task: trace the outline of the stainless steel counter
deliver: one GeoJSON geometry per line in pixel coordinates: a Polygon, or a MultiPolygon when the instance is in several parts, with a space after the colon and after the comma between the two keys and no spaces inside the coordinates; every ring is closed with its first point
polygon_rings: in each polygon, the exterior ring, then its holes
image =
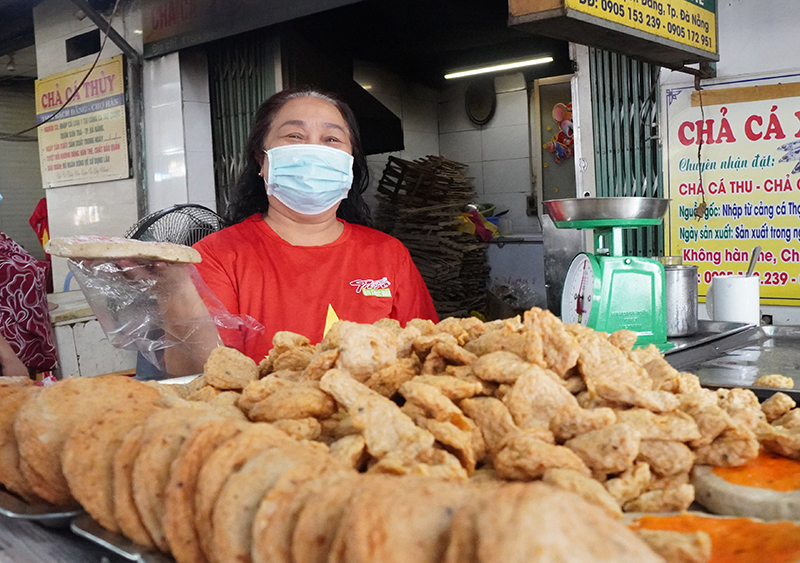
{"type": "Polygon", "coordinates": [[[795,390],[780,390],[800,401],[800,326],[757,326],[732,323],[718,323],[700,320],[698,333],[688,338],[673,340],[677,347],[666,353],[666,359],[677,369],[696,374],[705,387],[749,387],[761,398],[765,398],[778,390],[773,388],[752,387],[752,383],[760,376],[777,373],[792,378],[795,383],[795,390]]]}

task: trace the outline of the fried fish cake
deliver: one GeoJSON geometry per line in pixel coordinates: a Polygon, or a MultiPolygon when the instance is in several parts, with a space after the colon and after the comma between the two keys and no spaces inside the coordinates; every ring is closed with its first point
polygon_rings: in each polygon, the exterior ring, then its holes
{"type": "Polygon", "coordinates": [[[195,527],[202,552],[209,561],[213,550],[213,527],[212,520],[214,508],[219,494],[228,478],[234,471],[237,466],[241,467],[248,459],[261,452],[276,446],[301,447],[300,444],[281,431],[268,424],[255,422],[239,434],[219,447],[205,460],[198,476],[195,500],[195,527]]]}
{"type": "Polygon", "coordinates": [[[212,519],[213,540],[209,560],[213,563],[225,563],[231,561],[242,563],[250,563],[253,534],[253,521],[262,499],[268,494],[283,475],[299,465],[306,464],[321,468],[326,464],[325,456],[302,448],[290,448],[272,447],[253,456],[229,476],[221,490],[213,510],[212,519]]]}
{"type": "Polygon", "coordinates": [[[354,475],[354,471],[328,466],[313,465],[303,462],[284,473],[261,501],[253,520],[252,531],[253,538],[251,555],[253,563],[293,563],[292,554],[292,538],[300,512],[313,492],[318,491],[322,487],[336,487],[338,480],[354,475]]]}
{"type": "Polygon", "coordinates": [[[113,477],[112,475],[114,516],[120,530],[126,537],[147,548],[155,548],[155,544],[144,525],[136,507],[133,497],[132,480],[132,473],[135,459],[141,447],[144,429],[141,424],[132,428],[125,436],[113,459],[113,477]]]}
{"type": "Polygon", "coordinates": [[[122,376],[102,376],[90,378],[74,377],[62,380],[51,386],[43,388],[22,405],[18,413],[14,426],[21,457],[25,462],[22,466],[23,472],[37,494],[54,505],[68,505],[74,502],[62,470],[61,457],[63,446],[73,429],[87,417],[126,402],[153,403],[161,396],[158,391],[141,382],[122,376]]]}
{"type": "Polygon", "coordinates": [[[474,490],[464,484],[425,478],[397,477],[364,488],[348,504],[330,552],[329,563],[370,563],[378,561],[385,563],[432,563],[441,561],[447,548],[452,517],[458,509],[470,500],[474,490]]]}
{"type": "Polygon", "coordinates": [[[358,474],[353,474],[342,477],[329,485],[325,482],[323,486],[313,488],[299,512],[292,536],[291,555],[294,563],[327,563],[330,550],[340,524],[345,508],[354,494],[363,488],[364,484],[390,477],[358,474]]]}
{"type": "Polygon", "coordinates": [[[131,403],[89,416],[74,429],[64,446],[62,457],[63,472],[73,495],[93,518],[103,527],[113,532],[120,532],[114,513],[113,471],[114,457],[131,428],[143,422],[159,408],[152,404],[131,403]]]}
{"type": "Polygon", "coordinates": [[[20,384],[11,385],[7,383],[0,390],[0,399],[2,406],[0,410],[0,482],[9,490],[15,493],[28,502],[39,500],[31,485],[21,471],[20,464],[19,450],[14,431],[14,422],[17,414],[22,405],[41,388],[20,384]]]}
{"type": "Polygon", "coordinates": [[[543,483],[515,483],[504,486],[484,504],[477,517],[478,541],[478,560],[482,563],[528,563],[532,561],[559,561],[605,563],[661,563],[662,559],[651,551],[648,546],[621,522],[608,517],[603,510],[572,494],[543,483]]]}
{"type": "Polygon", "coordinates": [[[207,384],[219,389],[225,390],[229,389],[242,390],[249,382],[257,379],[258,369],[254,361],[236,349],[220,346],[212,351],[204,366],[204,377],[207,384]]]}
{"type": "Polygon", "coordinates": [[[156,545],[161,551],[168,552],[169,548],[162,523],[165,512],[164,492],[170,478],[171,464],[178,454],[182,445],[197,427],[206,422],[213,420],[225,420],[229,418],[209,407],[203,410],[180,408],[168,409],[151,416],[145,424],[141,447],[135,459],[132,472],[132,488],[135,505],[142,521],[156,545]]]}
{"type": "Polygon", "coordinates": [[[165,512],[163,520],[164,531],[171,552],[178,563],[205,563],[206,560],[201,551],[194,523],[195,505],[195,496],[199,472],[203,463],[218,447],[243,431],[250,424],[243,422],[233,422],[226,420],[217,420],[204,423],[196,429],[183,445],[173,464],[169,482],[165,490],[165,512]]]}

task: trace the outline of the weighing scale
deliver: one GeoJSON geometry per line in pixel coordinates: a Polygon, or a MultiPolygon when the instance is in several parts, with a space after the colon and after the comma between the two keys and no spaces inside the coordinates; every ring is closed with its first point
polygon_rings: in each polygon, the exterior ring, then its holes
{"type": "Polygon", "coordinates": [[[673,347],[667,340],[665,282],[665,270],[660,262],[651,258],[623,255],[623,229],[659,225],[668,206],[669,199],[637,197],[607,197],[552,200],[544,202],[557,228],[594,229],[594,253],[580,253],[573,259],[566,275],[561,305],[562,320],[566,323],[578,323],[609,334],[622,328],[638,333],[637,347],[654,344],[663,350],[673,347]]]}

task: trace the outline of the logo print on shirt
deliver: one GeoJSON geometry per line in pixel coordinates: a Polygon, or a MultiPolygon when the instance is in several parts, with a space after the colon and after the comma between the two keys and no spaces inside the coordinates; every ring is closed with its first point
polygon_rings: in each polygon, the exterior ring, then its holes
{"type": "Polygon", "coordinates": [[[391,283],[386,276],[378,280],[366,279],[357,279],[350,282],[350,285],[356,287],[356,292],[366,296],[391,297],[391,292],[389,288],[391,283]]]}

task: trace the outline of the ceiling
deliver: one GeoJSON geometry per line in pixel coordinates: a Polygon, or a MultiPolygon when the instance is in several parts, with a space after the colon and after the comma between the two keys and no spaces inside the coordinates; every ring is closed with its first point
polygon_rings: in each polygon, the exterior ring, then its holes
{"type": "MultiPolygon", "coordinates": [[[[525,71],[531,77],[559,75],[572,72],[566,42],[529,34],[507,26],[508,0],[364,0],[297,20],[292,25],[304,38],[323,52],[347,66],[354,59],[377,63],[395,72],[407,80],[437,88],[445,86],[443,75],[447,72],[486,64],[549,54],[555,58],[554,63],[525,71]]],[[[41,0],[0,0],[0,75],[0,79],[36,76],[32,9],[41,0]],[[9,54],[14,54],[17,71],[6,71],[9,54]]],[[[89,0],[93,6],[107,4],[110,0],[89,0]]]]}
{"type": "Polygon", "coordinates": [[[537,36],[507,27],[508,0],[364,0],[358,3],[295,20],[292,25],[304,38],[329,55],[378,63],[411,81],[437,88],[445,86],[443,76],[446,72],[494,63],[551,54],[556,61],[541,67],[533,67],[527,72],[535,77],[572,73],[567,42],[537,36]]]}

